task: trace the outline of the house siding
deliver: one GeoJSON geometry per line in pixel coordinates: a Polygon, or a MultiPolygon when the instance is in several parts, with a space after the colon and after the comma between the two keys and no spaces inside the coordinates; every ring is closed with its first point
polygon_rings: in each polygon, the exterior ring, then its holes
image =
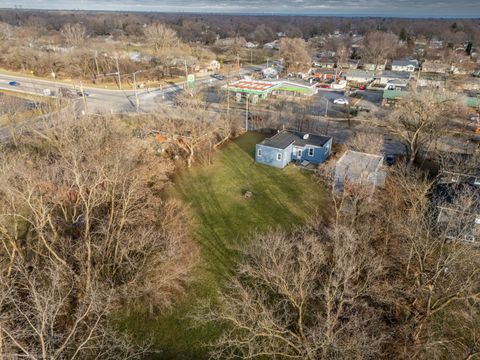
{"type": "Polygon", "coordinates": [[[256,162],[259,163],[279,168],[283,168],[292,161],[296,161],[301,162],[306,160],[314,164],[320,164],[326,161],[326,159],[330,156],[332,147],[332,138],[323,147],[308,145],[303,147],[299,146],[290,145],[284,149],[279,149],[259,144],[256,145],[255,158],[256,162]],[[314,148],[313,156],[309,156],[309,149],[314,148]],[[277,154],[282,153],[282,160],[277,160],[277,154]],[[302,149],[302,155],[300,159],[298,156],[298,150],[302,149]],[[259,151],[260,149],[263,155],[259,156],[259,151]]]}
{"type": "Polygon", "coordinates": [[[256,147],[255,158],[256,162],[279,168],[284,168],[291,160],[292,149],[292,145],[290,145],[284,149],[279,149],[259,144],[257,144],[256,147]],[[283,155],[279,161],[277,157],[279,153],[283,155]],[[263,155],[259,156],[259,151],[260,149],[263,155]]]}
{"type": "Polygon", "coordinates": [[[304,147],[294,146],[292,154],[292,160],[301,162],[305,160],[315,164],[320,164],[326,161],[326,159],[330,156],[331,152],[332,139],[330,139],[323,147],[308,145],[304,147]],[[310,147],[314,149],[313,156],[309,156],[309,151],[310,147]],[[302,149],[302,155],[300,159],[298,156],[298,150],[302,149]]]}

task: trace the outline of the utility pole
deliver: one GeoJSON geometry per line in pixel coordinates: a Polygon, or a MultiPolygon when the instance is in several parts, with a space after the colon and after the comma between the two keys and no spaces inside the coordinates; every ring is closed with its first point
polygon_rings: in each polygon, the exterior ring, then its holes
{"type": "Polygon", "coordinates": [[[82,96],[84,107],[84,111],[86,115],[87,112],[87,104],[85,95],[83,89],[83,85],[81,81],[80,83],[80,89],[82,96]]]}
{"type": "Polygon", "coordinates": [[[329,116],[328,115],[328,109],[329,101],[330,100],[326,99],[326,104],[325,113],[325,117],[329,116]]]}
{"type": "Polygon", "coordinates": [[[248,94],[246,94],[246,108],[245,125],[245,129],[247,133],[248,131],[248,121],[249,107],[248,94]]]}
{"type": "Polygon", "coordinates": [[[416,83],[416,90],[418,87],[418,83],[419,85],[421,70],[419,65],[418,75],[416,83]]]}
{"type": "Polygon", "coordinates": [[[100,72],[99,71],[99,67],[97,58],[98,54],[98,51],[96,50],[95,49],[94,58],[96,69],[96,76],[98,76],[100,72]]]}
{"type": "Polygon", "coordinates": [[[185,74],[185,90],[187,89],[188,83],[187,85],[188,77],[188,69],[187,65],[186,60],[184,60],[185,74]]]}
{"type": "Polygon", "coordinates": [[[229,80],[227,80],[227,93],[226,91],[227,97],[227,119],[231,119],[229,117],[229,108],[230,110],[229,101],[230,103],[229,98],[230,98],[229,91],[229,80]]]}
{"type": "Polygon", "coordinates": [[[115,56],[117,71],[118,81],[120,90],[122,90],[121,78],[120,71],[119,67],[118,56],[115,56]]]}

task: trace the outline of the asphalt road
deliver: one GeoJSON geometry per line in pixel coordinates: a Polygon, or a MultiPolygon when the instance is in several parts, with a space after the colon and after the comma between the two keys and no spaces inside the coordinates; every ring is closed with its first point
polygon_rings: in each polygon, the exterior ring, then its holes
{"type": "MultiPolygon", "coordinates": [[[[86,112],[91,113],[119,113],[136,111],[137,104],[134,89],[128,88],[121,90],[104,89],[95,87],[82,86],[85,94],[86,112]]],[[[59,88],[65,88],[71,90],[72,94],[78,97],[77,93],[80,89],[79,85],[74,85],[62,83],[55,81],[0,73],[0,89],[44,96],[44,91],[47,90],[57,93],[59,88]],[[8,85],[13,81],[18,82],[17,86],[8,85]]],[[[150,89],[138,89],[137,93],[139,106],[139,110],[144,111],[151,111],[156,109],[158,105],[164,103],[168,105],[172,105],[176,94],[184,89],[185,82],[183,82],[162,87],[150,89]]],[[[215,85],[219,80],[207,75],[196,78],[196,87],[215,85]]],[[[258,66],[248,66],[241,69],[240,75],[248,75],[263,65],[258,66]]]]}
{"type": "MultiPolygon", "coordinates": [[[[94,113],[105,112],[116,113],[136,111],[136,106],[135,91],[131,89],[116,90],[106,89],[84,86],[83,89],[85,96],[86,109],[88,113],[94,113]]],[[[37,95],[45,96],[45,91],[50,91],[57,94],[60,88],[69,89],[74,98],[82,98],[76,94],[81,90],[79,86],[67,84],[49,80],[9,75],[0,73],[0,89],[37,95]],[[8,84],[13,81],[17,82],[16,87],[8,84]]],[[[161,88],[148,89],[138,89],[137,93],[138,97],[140,110],[147,111],[153,110],[161,102],[170,103],[177,93],[183,90],[184,83],[179,83],[166,86],[161,88]]],[[[213,84],[219,80],[209,77],[199,78],[196,82],[196,86],[200,86],[213,84]]]]}

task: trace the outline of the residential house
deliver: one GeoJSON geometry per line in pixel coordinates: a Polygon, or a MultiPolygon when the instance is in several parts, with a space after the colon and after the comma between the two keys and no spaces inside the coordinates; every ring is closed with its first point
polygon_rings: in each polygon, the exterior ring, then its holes
{"type": "Polygon", "coordinates": [[[338,66],[339,67],[342,69],[346,70],[349,69],[354,70],[358,68],[360,60],[351,60],[351,59],[339,63],[338,66]]]}
{"type": "Polygon", "coordinates": [[[393,60],[392,65],[392,71],[407,72],[414,72],[419,66],[418,60],[413,60],[403,59],[401,60],[393,60]]]}
{"type": "Polygon", "coordinates": [[[447,238],[451,239],[480,245],[480,171],[473,175],[448,172],[442,172],[432,190],[432,200],[438,211],[437,222],[439,230],[443,231],[447,238]]]}
{"type": "Polygon", "coordinates": [[[372,71],[358,70],[348,70],[345,74],[344,76],[345,80],[350,81],[348,82],[363,83],[368,83],[374,80],[374,74],[372,71]]]}
{"type": "Polygon", "coordinates": [[[408,80],[402,79],[392,79],[394,80],[389,80],[386,84],[384,89],[387,90],[392,90],[405,91],[407,88],[408,84],[408,80]]]}
{"type": "Polygon", "coordinates": [[[332,69],[336,68],[337,64],[337,59],[333,57],[321,57],[314,60],[313,65],[315,67],[322,69],[332,69]]]}
{"type": "Polygon", "coordinates": [[[221,65],[219,61],[215,60],[210,60],[212,61],[207,62],[205,66],[206,70],[209,71],[218,71],[221,67],[221,65]]]}
{"type": "Polygon", "coordinates": [[[295,131],[284,130],[256,145],[255,161],[259,163],[280,168],[283,168],[292,161],[305,165],[310,163],[315,164],[321,164],[330,156],[332,147],[332,138],[323,135],[303,133],[295,131]]]}
{"type": "Polygon", "coordinates": [[[386,62],[387,64],[386,60],[384,63],[375,64],[371,63],[363,63],[362,65],[362,69],[368,71],[384,71],[386,68],[386,62]]]}
{"type": "Polygon", "coordinates": [[[455,57],[455,61],[452,65],[451,69],[453,74],[460,75],[471,75],[474,71],[478,69],[478,65],[471,60],[470,58],[471,57],[459,55],[455,57]]]}
{"type": "Polygon", "coordinates": [[[447,75],[440,73],[428,72],[430,73],[421,73],[421,74],[417,80],[417,86],[425,88],[438,89],[445,89],[447,80],[447,75]]]}
{"type": "Polygon", "coordinates": [[[402,80],[406,82],[410,81],[411,73],[409,72],[405,72],[387,71],[383,71],[380,76],[380,84],[385,85],[390,82],[394,80],[402,80]]]}
{"type": "Polygon", "coordinates": [[[322,80],[333,80],[335,81],[341,77],[342,71],[339,69],[313,69],[312,72],[313,77],[322,80]]]}
{"type": "Polygon", "coordinates": [[[434,38],[432,38],[429,43],[429,48],[436,49],[443,49],[444,47],[444,41],[434,38]]]}
{"type": "Polygon", "coordinates": [[[431,73],[446,74],[450,71],[451,67],[450,65],[442,61],[438,60],[425,60],[422,65],[422,72],[431,73]]]}
{"type": "Polygon", "coordinates": [[[369,192],[373,192],[375,188],[384,184],[386,174],[383,168],[383,156],[348,150],[347,150],[338,161],[336,165],[334,179],[334,191],[342,192],[350,186],[359,186],[365,189],[369,192]]]}
{"type": "Polygon", "coordinates": [[[264,44],[263,47],[265,49],[279,49],[278,41],[276,39],[275,41],[264,44]]]}

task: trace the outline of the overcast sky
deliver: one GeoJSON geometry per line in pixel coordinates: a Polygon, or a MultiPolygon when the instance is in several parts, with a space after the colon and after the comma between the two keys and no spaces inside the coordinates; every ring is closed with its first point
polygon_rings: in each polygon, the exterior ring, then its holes
{"type": "Polygon", "coordinates": [[[341,15],[355,16],[370,15],[416,17],[480,17],[480,0],[272,0],[202,0],[198,1],[188,0],[12,0],[0,0],[0,7],[9,8],[20,5],[24,8],[53,9],[111,10],[155,11],[162,12],[193,12],[279,14],[341,15]]]}

